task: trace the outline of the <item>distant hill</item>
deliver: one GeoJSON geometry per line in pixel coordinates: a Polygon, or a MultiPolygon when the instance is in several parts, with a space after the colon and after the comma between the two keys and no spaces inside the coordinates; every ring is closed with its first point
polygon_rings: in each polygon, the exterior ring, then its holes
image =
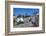
{"type": "Polygon", "coordinates": [[[24,17],[22,18],[32,17],[29,15],[18,15],[17,18],[24,17]]]}

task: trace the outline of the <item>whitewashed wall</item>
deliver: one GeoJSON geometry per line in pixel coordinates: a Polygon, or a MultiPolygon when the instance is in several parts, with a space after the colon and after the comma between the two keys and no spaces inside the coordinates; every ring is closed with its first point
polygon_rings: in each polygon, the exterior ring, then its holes
{"type": "MultiPolygon", "coordinates": [[[[0,0],[0,36],[5,36],[5,0],[0,0]]],[[[17,1],[26,1],[26,2],[39,2],[40,3],[42,2],[43,3],[44,2],[45,3],[46,0],[17,0],[17,1]]],[[[28,35],[16,35],[16,36],[46,36],[46,33],[43,34],[28,34],[28,35]]],[[[45,16],[46,16],[46,12],[45,12],[45,16]]],[[[46,27],[46,23],[45,23],[45,27],[46,27]]],[[[45,10],[46,10],[46,7],[45,10]]],[[[46,22],[46,19],[45,19],[46,22]]],[[[45,5],[46,6],[46,5],[45,5]]],[[[46,17],[45,18],[46,18],[46,17]]],[[[45,29],[46,30],[46,29],[45,29]]]]}

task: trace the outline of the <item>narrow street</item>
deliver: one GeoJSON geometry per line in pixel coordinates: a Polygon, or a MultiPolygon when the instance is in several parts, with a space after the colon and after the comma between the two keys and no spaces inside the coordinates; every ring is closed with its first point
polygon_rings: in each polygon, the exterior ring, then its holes
{"type": "Polygon", "coordinates": [[[20,24],[15,26],[16,27],[33,27],[34,26],[31,22],[25,23],[24,21],[24,24],[20,24]]]}

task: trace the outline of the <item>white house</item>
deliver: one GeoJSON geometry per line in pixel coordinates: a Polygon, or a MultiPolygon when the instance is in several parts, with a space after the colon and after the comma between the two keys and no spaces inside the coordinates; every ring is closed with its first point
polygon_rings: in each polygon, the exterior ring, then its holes
{"type": "Polygon", "coordinates": [[[19,22],[19,21],[24,22],[24,20],[21,16],[20,18],[17,18],[16,21],[19,22]]]}

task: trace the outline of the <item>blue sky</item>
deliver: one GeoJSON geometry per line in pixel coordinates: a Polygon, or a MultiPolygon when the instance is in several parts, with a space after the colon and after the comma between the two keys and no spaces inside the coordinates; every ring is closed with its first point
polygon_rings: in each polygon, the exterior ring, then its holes
{"type": "Polygon", "coordinates": [[[24,15],[25,15],[26,12],[28,16],[29,15],[33,15],[33,13],[37,13],[35,12],[39,13],[39,9],[31,8],[13,8],[13,16],[24,15]]]}

